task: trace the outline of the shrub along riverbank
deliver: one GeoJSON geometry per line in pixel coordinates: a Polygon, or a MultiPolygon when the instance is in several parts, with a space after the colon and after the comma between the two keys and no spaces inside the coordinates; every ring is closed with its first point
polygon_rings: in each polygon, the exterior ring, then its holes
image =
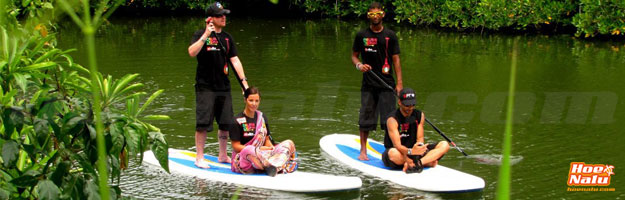
{"type": "MultiPolygon", "coordinates": [[[[56,47],[56,39],[53,32],[56,16],[63,12],[55,5],[45,0],[34,0],[14,1],[0,0],[0,25],[0,118],[0,199],[109,199],[108,194],[112,194],[110,199],[117,199],[121,197],[120,180],[122,170],[127,169],[131,158],[135,158],[140,163],[143,152],[152,149],[163,168],[168,171],[167,156],[168,145],[160,129],[146,122],[150,120],[169,119],[166,115],[145,115],[148,106],[164,91],[160,90],[149,95],[141,90],[144,84],[134,81],[139,74],[130,74],[117,78],[100,74],[93,64],[87,69],[73,59],[68,53],[75,50],[63,50],[56,47]]],[[[90,25],[91,31],[92,35],[96,28],[90,25]]]]}
{"type": "MultiPolygon", "coordinates": [[[[462,30],[496,31],[507,30],[545,30],[551,32],[559,32],[563,27],[567,30],[573,29],[577,37],[592,37],[602,35],[625,35],[625,1],[619,0],[480,0],[379,0],[385,5],[385,9],[395,21],[417,25],[429,25],[462,30]]],[[[364,17],[371,1],[351,0],[280,0],[262,1],[247,0],[243,1],[224,1],[227,7],[237,11],[235,13],[274,15],[285,15],[285,13],[324,17],[338,17],[343,18],[364,17]]],[[[127,0],[122,8],[152,8],[176,10],[176,9],[200,11],[213,0],[186,1],[170,0],[127,0]]]]}

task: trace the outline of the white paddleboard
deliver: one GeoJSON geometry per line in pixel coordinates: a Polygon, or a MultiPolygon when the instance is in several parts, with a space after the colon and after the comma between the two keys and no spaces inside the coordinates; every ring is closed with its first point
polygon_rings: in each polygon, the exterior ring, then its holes
{"type": "Polygon", "coordinates": [[[362,161],[357,159],[360,153],[360,141],[359,136],[344,134],[331,134],[323,137],[319,142],[322,150],[334,158],[351,167],[359,170],[367,174],[374,176],[408,187],[430,192],[440,192],[449,193],[481,191],[486,184],[482,178],[446,167],[439,164],[434,168],[427,167],[420,173],[407,174],[400,170],[393,170],[383,165],[381,158],[385,148],[382,143],[369,139],[367,149],[369,161],[362,161]]]}
{"type": "MultiPolygon", "coordinates": [[[[246,175],[232,172],[229,163],[219,163],[216,156],[204,155],[205,161],[208,162],[211,168],[207,169],[198,168],[194,164],[196,153],[191,151],[173,149],[169,149],[169,166],[170,172],[185,175],[192,176],[208,180],[249,186],[266,189],[293,192],[327,192],[359,189],[362,185],[362,180],[358,177],[349,177],[329,175],[296,171],[292,173],[284,174],[277,174],[274,178],[264,174],[252,174],[246,175]]],[[[144,153],[143,162],[151,165],[160,166],[152,151],[148,151],[144,153]]]]}

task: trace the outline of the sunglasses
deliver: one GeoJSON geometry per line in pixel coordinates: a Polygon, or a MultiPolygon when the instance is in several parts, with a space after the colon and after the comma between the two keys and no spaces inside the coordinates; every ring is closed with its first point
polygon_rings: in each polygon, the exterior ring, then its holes
{"type": "Polygon", "coordinates": [[[367,16],[370,17],[374,17],[379,16],[377,17],[384,15],[384,11],[378,11],[376,12],[367,12],[367,16]]]}
{"type": "Polygon", "coordinates": [[[220,18],[226,16],[224,15],[216,15],[211,17],[215,18],[220,18]]]}

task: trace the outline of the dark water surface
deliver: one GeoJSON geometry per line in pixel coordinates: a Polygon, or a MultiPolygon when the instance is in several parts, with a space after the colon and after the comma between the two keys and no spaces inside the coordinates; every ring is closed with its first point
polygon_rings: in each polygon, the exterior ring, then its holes
{"type": "MultiPolygon", "coordinates": [[[[292,139],[296,144],[301,161],[299,170],[340,175],[359,176],[364,180],[362,190],[346,192],[313,194],[288,193],[231,185],[164,173],[154,168],[136,165],[123,174],[122,187],[125,196],[149,199],[187,199],[230,198],[239,188],[241,199],[335,199],[414,199],[495,199],[498,171],[497,159],[501,151],[512,46],[516,40],[518,45],[517,94],[513,138],[512,199],[625,199],[625,182],[623,157],[625,133],[621,125],[625,120],[625,80],[625,46],[623,41],[585,41],[565,36],[518,36],[451,33],[388,23],[387,27],[396,31],[400,39],[402,68],[405,86],[417,90],[418,107],[425,111],[426,116],[449,136],[472,157],[466,158],[452,148],[440,164],[481,177],[486,181],[486,188],[480,193],[444,195],[417,191],[374,178],[342,165],[322,154],[317,141],[323,136],[334,133],[357,134],[361,73],[355,70],[350,60],[352,42],[355,32],[367,25],[359,21],[229,18],[226,31],[232,34],[238,46],[239,55],[251,84],[260,87],[262,94],[261,110],[268,115],[276,140],[292,139]],[[567,180],[571,162],[615,165],[609,188],[615,188],[615,192],[567,192],[567,180]]],[[[147,18],[115,18],[99,30],[96,38],[99,69],[118,78],[129,73],[141,73],[140,80],[146,84],[145,91],[152,92],[162,88],[166,90],[151,107],[150,114],[168,114],[173,120],[154,122],[164,132],[171,148],[194,149],[195,102],[193,89],[196,61],[186,53],[193,31],[203,28],[202,17],[151,17],[147,18]]],[[[63,48],[78,47],[79,52],[85,52],[80,31],[68,24],[59,33],[59,45],[63,48]]],[[[232,75],[234,112],[240,112],[244,104],[232,75]]],[[[216,132],[208,135],[207,152],[217,154],[216,132]]],[[[426,141],[444,140],[427,126],[426,141]]],[[[84,54],[74,53],[77,63],[86,63],[84,54]]],[[[383,132],[377,131],[370,136],[379,141],[383,140],[383,132]]]]}

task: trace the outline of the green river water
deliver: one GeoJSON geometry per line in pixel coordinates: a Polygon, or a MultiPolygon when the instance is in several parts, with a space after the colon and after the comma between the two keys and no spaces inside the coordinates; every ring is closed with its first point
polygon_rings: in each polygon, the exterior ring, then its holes
{"type": "MultiPolygon", "coordinates": [[[[239,50],[239,55],[250,83],[260,88],[263,96],[260,108],[268,117],[276,140],[291,139],[295,142],[301,162],[299,170],[303,171],[362,177],[363,185],[360,190],[334,193],[299,194],[242,187],[161,172],[157,168],[134,165],[122,175],[122,189],[125,196],[146,199],[201,199],[230,198],[239,190],[241,199],[472,199],[495,199],[499,165],[496,161],[501,152],[512,47],[516,40],[518,46],[517,89],[512,147],[513,157],[511,199],[625,199],[625,179],[623,175],[625,131],[621,126],[625,119],[624,102],[625,95],[625,41],[585,41],[566,35],[487,35],[458,33],[387,23],[386,27],[396,31],[400,41],[404,86],[417,90],[418,108],[471,156],[465,157],[452,148],[439,164],[481,177],[487,182],[483,192],[464,194],[436,194],[410,189],[372,177],[340,164],[321,152],[318,142],[322,136],[334,133],[357,134],[361,73],[355,70],[350,60],[352,42],[356,32],[367,25],[364,21],[238,18],[228,18],[227,32],[232,34],[239,50]],[[570,162],[615,165],[610,185],[602,188],[615,188],[613,192],[570,192],[567,184],[570,162]]],[[[148,93],[161,89],[166,90],[151,107],[150,114],[168,114],[173,120],[154,122],[165,134],[171,148],[194,150],[195,105],[193,88],[196,61],[186,53],[193,31],[203,28],[202,17],[147,17],[143,18],[119,17],[111,20],[98,31],[96,38],[99,68],[102,72],[118,78],[129,73],[139,73],[148,93]]],[[[78,52],[85,52],[80,31],[67,22],[59,31],[59,47],[64,48],[78,48],[78,52]]],[[[232,76],[234,112],[239,113],[244,106],[239,87],[232,76]]],[[[208,135],[207,152],[217,154],[216,132],[208,135]]],[[[444,140],[432,129],[426,126],[426,141],[444,140]]],[[[84,53],[73,53],[77,62],[87,64],[84,53]]],[[[383,131],[371,132],[372,139],[383,141],[383,131]]]]}

